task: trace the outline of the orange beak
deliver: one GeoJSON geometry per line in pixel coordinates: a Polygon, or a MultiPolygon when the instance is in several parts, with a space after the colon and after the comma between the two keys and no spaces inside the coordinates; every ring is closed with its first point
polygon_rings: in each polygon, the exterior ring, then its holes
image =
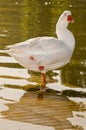
{"type": "Polygon", "coordinates": [[[68,15],[67,20],[69,22],[73,23],[74,21],[71,15],[68,15]]]}

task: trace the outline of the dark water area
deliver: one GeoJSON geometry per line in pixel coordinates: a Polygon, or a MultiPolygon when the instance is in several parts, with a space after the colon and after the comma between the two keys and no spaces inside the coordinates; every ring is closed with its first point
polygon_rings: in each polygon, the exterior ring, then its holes
{"type": "MultiPolygon", "coordinates": [[[[48,83],[53,85],[53,90],[56,86],[59,88],[58,82],[65,87],[65,92],[66,90],[66,85],[69,88],[65,94],[66,99],[68,95],[72,99],[68,98],[67,102],[65,98],[65,103],[66,105],[70,104],[69,102],[68,99],[72,104],[73,102],[72,107],[71,109],[71,104],[70,107],[68,110],[70,114],[66,117],[66,113],[64,114],[63,115],[64,121],[61,119],[64,123],[67,119],[67,117],[70,118],[68,122],[71,124],[67,124],[58,130],[65,128],[63,129],[79,130],[86,129],[85,125],[79,123],[82,121],[82,116],[85,124],[86,122],[86,111],[85,113],[86,107],[86,98],[85,100],[86,94],[86,0],[66,0],[68,1],[62,0],[31,0],[33,1],[25,0],[0,0],[0,84],[8,88],[12,89],[12,88],[16,89],[17,88],[28,89],[28,85],[30,87],[36,86],[40,86],[40,82],[41,78],[39,73],[36,73],[28,71],[20,66],[15,60],[4,53],[2,53],[2,50],[4,50],[6,45],[9,45],[24,41],[30,38],[42,36],[50,36],[57,37],[56,34],[55,30],[56,26],[56,23],[61,13],[65,10],[69,10],[71,11],[73,16],[74,22],[69,25],[69,28],[74,35],[76,41],[75,48],[72,58],[69,64],[68,64],[59,70],[55,71],[48,72],[47,77],[48,83]],[[75,124],[72,120],[76,120],[76,118],[78,118],[75,124]],[[71,93],[71,89],[75,90],[71,93]],[[68,128],[65,126],[68,125],[68,128]]],[[[63,96],[61,95],[62,100],[57,99],[56,103],[57,96],[55,95],[54,94],[55,102],[51,95],[50,100],[45,97],[44,101],[48,106],[48,102],[52,100],[52,105],[53,107],[53,103],[60,104],[58,108],[59,109],[60,109],[63,102],[63,96]]],[[[30,103],[37,97],[32,98],[32,96],[28,97],[28,94],[24,94],[20,101],[18,105],[22,103],[21,102],[22,100],[23,104],[21,108],[25,106],[28,109],[28,105],[26,105],[25,99],[29,101],[26,101],[30,103]]],[[[53,123],[50,122],[51,125],[48,124],[50,123],[40,123],[38,120],[37,124],[53,126],[57,129],[59,125],[57,124],[53,125],[54,121],[52,118],[53,122],[53,123]]],[[[35,121],[32,121],[26,117],[24,116],[27,114],[21,116],[26,120],[21,119],[17,117],[18,120],[32,123],[36,123],[35,121]]],[[[14,110],[12,110],[8,104],[9,111],[8,111],[4,114],[9,120],[10,119],[10,115],[9,113],[14,110]],[[8,116],[5,115],[6,114],[8,114],[8,116]]],[[[56,106],[54,110],[53,109],[54,107],[50,109],[50,113],[53,110],[53,112],[58,113],[57,108],[56,106]]],[[[50,116],[56,116],[54,115],[49,115],[49,118],[46,118],[49,120],[50,116]]],[[[43,104],[39,106],[44,108],[43,104]]],[[[37,108],[36,104],[35,103],[34,108],[36,107],[37,108]]],[[[60,120],[60,116],[57,115],[57,116],[60,120]]],[[[25,111],[25,113],[28,113],[28,111],[25,111]]],[[[17,120],[13,118],[12,118],[12,120],[17,120]]],[[[3,97],[4,96],[0,96],[2,99],[3,97]]],[[[13,113],[15,114],[17,110],[13,113]]],[[[40,120],[40,115],[38,119],[40,120]]],[[[35,118],[36,120],[36,115],[35,118]]],[[[56,124],[56,119],[55,122],[56,124]]]]}

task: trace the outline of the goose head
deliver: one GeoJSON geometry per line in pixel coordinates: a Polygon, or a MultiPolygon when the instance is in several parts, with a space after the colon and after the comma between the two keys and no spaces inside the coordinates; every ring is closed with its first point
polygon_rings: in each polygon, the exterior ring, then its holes
{"type": "Polygon", "coordinates": [[[56,26],[57,29],[61,27],[67,28],[68,24],[74,22],[74,20],[73,20],[71,11],[67,10],[63,12],[59,18],[59,19],[56,26]]]}

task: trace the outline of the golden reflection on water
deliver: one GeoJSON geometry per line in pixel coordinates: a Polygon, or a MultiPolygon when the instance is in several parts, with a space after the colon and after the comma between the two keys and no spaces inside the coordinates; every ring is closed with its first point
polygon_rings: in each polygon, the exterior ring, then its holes
{"type": "Polygon", "coordinates": [[[55,130],[61,129],[59,130],[66,128],[64,129],[68,129],[72,128],[72,127],[68,121],[66,120],[67,118],[72,116],[71,110],[76,110],[77,107],[76,107],[75,103],[70,102],[66,97],[56,96],[52,94],[50,94],[46,95],[44,99],[40,100],[36,98],[36,93],[34,92],[28,92],[30,93],[25,93],[24,95],[19,102],[19,103],[12,104],[8,104],[9,110],[5,112],[2,112],[2,116],[3,115],[7,118],[13,120],[25,122],[31,122],[29,123],[44,125],[48,126],[52,126],[57,129],[55,130]]]}

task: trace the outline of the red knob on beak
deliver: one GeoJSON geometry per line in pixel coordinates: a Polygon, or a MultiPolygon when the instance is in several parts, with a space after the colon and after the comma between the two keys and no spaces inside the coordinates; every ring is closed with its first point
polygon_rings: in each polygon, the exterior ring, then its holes
{"type": "Polygon", "coordinates": [[[71,15],[68,15],[67,20],[69,22],[73,23],[74,21],[71,15]]]}

